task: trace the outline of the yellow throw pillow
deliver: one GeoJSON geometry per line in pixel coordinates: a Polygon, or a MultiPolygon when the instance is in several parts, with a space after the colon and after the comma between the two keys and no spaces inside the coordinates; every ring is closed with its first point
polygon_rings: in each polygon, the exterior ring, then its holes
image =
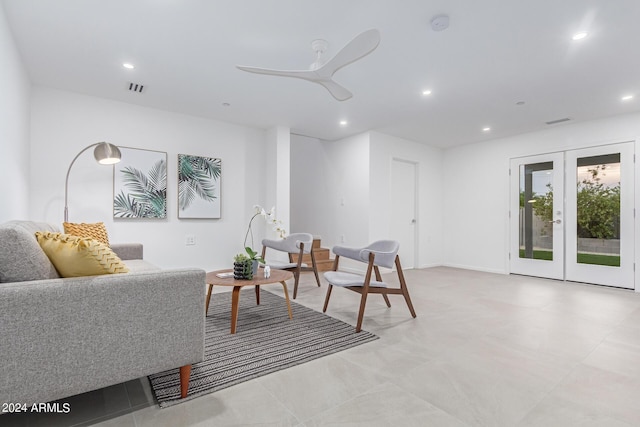
{"type": "Polygon", "coordinates": [[[94,239],[109,246],[108,234],[107,233],[106,228],[103,222],[93,223],[74,223],[64,222],[63,225],[65,234],[81,237],[94,239]]]}
{"type": "Polygon", "coordinates": [[[36,239],[58,272],[62,277],[73,277],[120,273],[125,273],[129,271],[125,264],[119,258],[107,245],[92,239],[59,233],[45,232],[35,232],[36,239]]]}

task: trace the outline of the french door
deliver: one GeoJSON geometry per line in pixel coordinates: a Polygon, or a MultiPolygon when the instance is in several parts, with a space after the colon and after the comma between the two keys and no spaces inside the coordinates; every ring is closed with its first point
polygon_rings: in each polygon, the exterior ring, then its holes
{"type": "Polygon", "coordinates": [[[511,205],[510,209],[511,227],[510,268],[512,273],[564,280],[564,153],[553,153],[543,155],[515,159],[511,159],[511,205]]]}
{"type": "Polygon", "coordinates": [[[618,144],[519,158],[511,160],[510,237],[510,269],[512,273],[634,289],[634,188],[633,143],[618,144]]]}

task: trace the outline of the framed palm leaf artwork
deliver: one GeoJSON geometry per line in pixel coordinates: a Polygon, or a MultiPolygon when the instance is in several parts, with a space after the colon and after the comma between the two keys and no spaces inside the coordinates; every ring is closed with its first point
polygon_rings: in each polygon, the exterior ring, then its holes
{"type": "Polygon", "coordinates": [[[147,150],[124,147],[119,147],[122,155],[120,162],[114,165],[114,218],[156,218],[161,219],[166,218],[167,168],[167,152],[147,150]]]}
{"type": "Polygon", "coordinates": [[[221,215],[221,159],[217,158],[178,154],[178,218],[209,219],[218,219],[221,215]]]}

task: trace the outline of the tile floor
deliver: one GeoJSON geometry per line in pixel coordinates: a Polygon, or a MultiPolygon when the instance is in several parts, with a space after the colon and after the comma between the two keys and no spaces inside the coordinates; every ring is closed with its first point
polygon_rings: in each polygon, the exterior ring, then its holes
{"type": "MultiPolygon", "coordinates": [[[[630,291],[518,276],[497,275],[442,267],[405,272],[418,317],[412,320],[401,297],[391,297],[392,308],[387,309],[380,297],[370,297],[363,328],[381,336],[377,341],[263,377],[166,409],[158,409],[145,378],[62,400],[71,404],[71,414],[54,416],[0,416],[1,426],[78,426],[97,425],[107,427],[160,426],[319,426],[323,425],[402,426],[639,426],[640,418],[640,294],[630,291]]],[[[359,295],[335,288],[327,313],[354,325],[359,295]]],[[[318,288],[308,273],[300,286],[297,302],[321,311],[326,287],[318,288]]],[[[280,292],[275,285],[269,290],[280,292]]]]}

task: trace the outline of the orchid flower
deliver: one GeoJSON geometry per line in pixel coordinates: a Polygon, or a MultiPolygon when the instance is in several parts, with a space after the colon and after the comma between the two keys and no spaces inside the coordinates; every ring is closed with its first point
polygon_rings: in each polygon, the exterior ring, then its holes
{"type": "Polygon", "coordinates": [[[286,230],[282,227],[283,223],[275,218],[275,206],[272,207],[268,213],[265,209],[259,205],[254,205],[253,207],[256,213],[252,217],[249,222],[248,228],[245,237],[244,242],[244,246],[247,247],[247,240],[249,235],[251,235],[251,248],[254,244],[253,239],[252,224],[253,220],[258,216],[262,216],[267,223],[273,224],[273,230],[279,233],[279,237],[283,239],[286,235],[286,230]]]}

